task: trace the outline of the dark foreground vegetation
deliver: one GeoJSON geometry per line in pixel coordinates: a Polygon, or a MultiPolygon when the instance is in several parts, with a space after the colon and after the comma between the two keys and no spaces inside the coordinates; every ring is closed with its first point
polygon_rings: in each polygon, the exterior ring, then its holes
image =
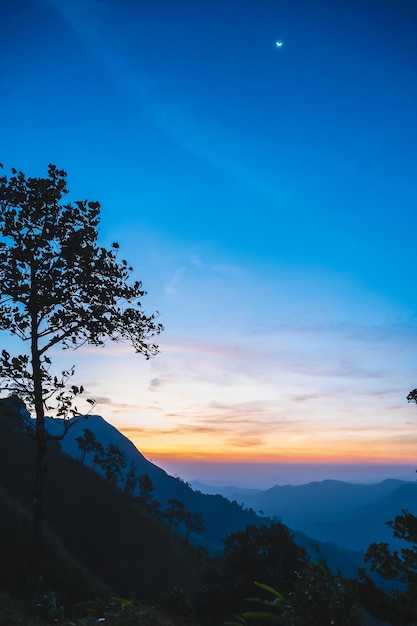
{"type": "MultiPolygon", "coordinates": [[[[138,626],[178,625],[263,624],[266,620],[289,626],[316,626],[336,624],[340,626],[387,623],[398,625],[417,624],[414,590],[417,586],[415,536],[413,545],[406,554],[408,560],[401,563],[399,555],[391,557],[387,546],[373,545],[367,557],[382,574],[404,582],[403,592],[392,595],[378,589],[369,577],[346,579],[332,572],[324,560],[311,561],[303,548],[296,544],[289,530],[279,522],[251,525],[224,538],[224,550],[214,557],[191,544],[165,521],[140,506],[136,501],[96,472],[63,453],[57,444],[50,443],[48,451],[49,468],[46,495],[42,589],[39,593],[31,578],[31,549],[34,449],[34,441],[28,436],[19,412],[15,414],[5,402],[0,405],[0,624],[37,626],[55,623],[80,626],[97,623],[138,626]],[[381,620],[372,620],[370,611],[381,620]]],[[[394,529],[408,535],[399,518],[394,529]]],[[[414,529],[412,520],[405,520],[414,529]]]]}

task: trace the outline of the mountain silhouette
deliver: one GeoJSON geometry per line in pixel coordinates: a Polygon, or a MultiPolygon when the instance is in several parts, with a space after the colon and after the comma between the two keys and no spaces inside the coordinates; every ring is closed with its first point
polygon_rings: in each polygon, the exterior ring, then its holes
{"type": "MultiPolygon", "coordinates": [[[[319,533],[310,537],[304,529],[304,525],[297,523],[300,518],[306,521],[326,519],[329,508],[333,510],[340,508],[344,511],[354,510],[357,505],[367,501],[368,486],[360,485],[351,485],[337,481],[325,481],[297,487],[275,487],[264,492],[256,490],[237,490],[233,487],[227,488],[231,498],[235,494],[237,499],[231,499],[220,494],[213,487],[213,493],[203,493],[177,478],[171,476],[144,457],[131,441],[110,424],[101,416],[93,415],[75,425],[61,442],[62,450],[77,459],[82,456],[76,440],[87,427],[94,433],[97,440],[105,446],[112,444],[116,446],[124,453],[128,465],[133,462],[136,466],[139,473],[148,473],[155,487],[155,498],[164,507],[171,497],[180,500],[189,511],[202,513],[206,530],[200,535],[190,538],[194,543],[202,546],[212,554],[218,553],[223,547],[223,540],[228,534],[244,528],[250,524],[259,524],[265,521],[265,516],[272,512],[271,518],[285,509],[289,515],[277,515],[293,531],[297,541],[306,549],[312,558],[317,558],[318,552],[326,558],[334,571],[341,570],[347,576],[353,576],[363,564],[361,555],[357,551],[344,549],[330,544],[333,540],[326,537],[325,533],[319,533]],[[263,515],[256,515],[262,507],[264,507],[263,515]],[[274,504],[268,507],[271,496],[274,504]]],[[[401,481],[386,481],[385,485],[377,486],[371,499],[375,499],[394,490],[401,481]]],[[[63,428],[62,420],[49,419],[46,424],[50,433],[59,434],[63,428]]],[[[92,454],[84,459],[87,465],[92,465],[92,454]]],[[[195,488],[199,483],[193,483],[195,488]]]]}
{"type": "MultiPolygon", "coordinates": [[[[93,432],[97,440],[105,447],[112,443],[125,455],[126,463],[125,474],[132,462],[136,467],[138,475],[148,473],[155,488],[153,495],[163,509],[170,499],[176,499],[184,504],[186,510],[192,513],[202,513],[205,529],[204,533],[197,536],[190,535],[190,540],[206,549],[212,554],[217,552],[223,548],[223,538],[227,535],[245,527],[250,524],[260,524],[261,520],[254,511],[246,509],[236,502],[232,502],[220,495],[207,495],[193,489],[181,479],[173,477],[144,457],[131,441],[102,417],[97,415],[93,415],[81,421],[73,420],[76,424],[72,427],[69,419],[70,428],[61,443],[62,451],[76,459],[81,459],[80,450],[76,441],[86,427],[93,432]]],[[[64,426],[61,419],[53,419],[49,418],[46,422],[47,430],[54,435],[58,435],[63,432],[64,426]]],[[[91,467],[93,460],[92,455],[86,455],[85,464],[91,467]]],[[[96,470],[101,471],[97,466],[96,470]]]]}
{"type": "Polygon", "coordinates": [[[262,510],[263,514],[278,518],[292,529],[299,531],[320,542],[331,542],[342,548],[357,551],[364,551],[373,542],[387,542],[396,547],[401,545],[393,536],[392,530],[385,522],[393,520],[404,508],[417,515],[417,484],[396,479],[388,479],[376,484],[359,484],[333,480],[327,480],[295,486],[290,485],[276,486],[267,490],[251,493],[229,487],[228,492],[234,495],[238,501],[257,510],[262,510]]]}

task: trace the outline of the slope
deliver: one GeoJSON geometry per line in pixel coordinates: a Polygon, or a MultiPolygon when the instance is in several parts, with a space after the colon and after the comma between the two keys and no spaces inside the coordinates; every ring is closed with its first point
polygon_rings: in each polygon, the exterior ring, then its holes
{"type": "MultiPolygon", "coordinates": [[[[125,436],[99,416],[92,416],[70,429],[62,443],[63,449],[76,458],[80,458],[80,451],[75,440],[87,427],[94,432],[96,439],[106,446],[111,443],[119,448],[125,455],[129,465],[132,461],[137,467],[139,473],[148,473],[156,488],[155,498],[165,506],[168,499],[173,497],[183,502],[189,511],[203,513],[206,531],[193,540],[213,554],[222,549],[224,537],[251,524],[259,524],[265,521],[265,518],[257,516],[253,509],[246,510],[236,501],[231,501],[222,495],[202,493],[194,490],[180,479],[174,478],[145,458],[125,436]]],[[[363,566],[362,555],[357,552],[345,550],[330,544],[326,538],[321,542],[314,538],[307,537],[301,533],[295,533],[296,541],[308,549],[309,554],[314,560],[318,555],[317,549],[321,556],[326,558],[333,571],[341,570],[345,576],[355,576],[359,568],[363,566]]],[[[283,490],[287,497],[283,505],[290,508],[292,499],[301,510],[306,509],[302,514],[302,519],[308,519],[308,511],[312,508],[312,501],[326,502],[329,495],[329,488],[337,491],[339,484],[335,481],[324,481],[324,483],[316,483],[305,485],[303,490],[283,490]],[[311,489],[313,495],[304,502],[305,492],[311,489]],[[321,497],[317,495],[323,487],[325,491],[321,497]]],[[[57,433],[63,430],[59,420],[50,420],[49,427],[57,433]]],[[[249,489],[246,493],[246,503],[257,507],[253,493],[249,489]]],[[[282,519],[284,523],[293,528],[298,528],[288,523],[287,519],[282,519]]],[[[86,461],[91,463],[92,459],[87,457],[86,461]]],[[[389,489],[388,481],[384,491],[389,489]]],[[[320,511],[316,512],[320,520],[320,511]]],[[[270,490],[273,494],[276,490],[270,490]]]]}
{"type": "MultiPolygon", "coordinates": [[[[100,416],[93,415],[71,427],[61,444],[62,450],[76,459],[80,459],[80,452],[76,439],[87,428],[93,432],[97,440],[105,447],[111,443],[124,453],[128,468],[132,462],[136,467],[139,475],[147,473],[150,477],[155,488],[154,497],[160,503],[162,508],[166,507],[168,500],[173,498],[182,502],[185,506],[186,510],[192,513],[202,513],[205,527],[205,532],[197,536],[191,535],[190,540],[202,546],[211,553],[215,553],[223,548],[223,538],[227,535],[250,524],[259,524],[261,521],[254,511],[246,510],[235,502],[231,502],[226,498],[220,495],[207,495],[194,490],[186,483],[169,475],[163,470],[146,459],[137,449],[131,441],[100,416]]],[[[47,425],[49,432],[56,434],[61,433],[63,428],[62,420],[56,419],[49,419],[47,425]]],[[[86,465],[91,465],[93,460],[91,455],[85,458],[86,465]]],[[[185,528],[179,528],[180,532],[185,533],[185,528]]]]}
{"type": "MultiPolygon", "coordinates": [[[[79,569],[89,570],[91,576],[111,588],[114,593],[127,596],[152,597],[171,590],[178,586],[191,593],[199,585],[203,567],[203,556],[162,523],[142,511],[95,472],[66,455],[55,445],[50,445],[48,451],[48,471],[45,504],[45,514],[47,526],[58,538],[64,548],[79,564],[79,569]]],[[[25,511],[31,511],[33,496],[34,444],[16,424],[12,430],[9,423],[0,417],[0,483],[7,497],[2,498],[3,512],[19,505],[21,509],[18,519],[25,519],[25,511]]],[[[27,559],[23,559],[20,573],[24,576],[27,559]]],[[[67,578],[67,586],[72,587],[74,580],[67,578]]],[[[54,578],[46,582],[54,586],[54,578]]]]}

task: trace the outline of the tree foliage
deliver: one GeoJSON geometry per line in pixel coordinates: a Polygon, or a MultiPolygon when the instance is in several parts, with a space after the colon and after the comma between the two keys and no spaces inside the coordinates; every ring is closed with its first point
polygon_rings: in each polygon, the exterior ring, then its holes
{"type": "Polygon", "coordinates": [[[260,526],[250,525],[244,529],[228,535],[224,540],[224,548],[222,554],[211,561],[211,565],[207,572],[206,588],[199,599],[199,612],[214,619],[220,615],[224,621],[241,610],[246,598],[253,594],[253,581],[266,582],[283,593],[292,591],[299,576],[307,565],[305,550],[296,544],[287,527],[278,521],[268,525],[264,523],[260,526]]]}
{"type": "Polygon", "coordinates": [[[347,580],[333,574],[324,559],[317,562],[307,562],[302,574],[299,575],[291,592],[284,595],[269,585],[262,583],[254,582],[259,595],[247,598],[248,610],[237,616],[236,621],[225,622],[230,626],[254,626],[259,624],[270,623],[280,624],[284,626],[315,626],[319,625],[358,626],[362,625],[362,612],[357,591],[356,581],[347,580]]]}
{"type": "Polygon", "coordinates": [[[401,515],[397,515],[394,520],[386,523],[392,528],[394,537],[405,542],[400,549],[391,549],[388,543],[384,542],[371,544],[366,552],[365,561],[370,563],[371,570],[393,584],[390,592],[384,591],[376,587],[374,581],[370,579],[366,572],[362,570],[362,591],[363,601],[367,609],[378,619],[383,619],[394,626],[412,626],[417,624],[417,517],[404,509],[401,515]]]}
{"type": "Polygon", "coordinates": [[[141,300],[145,293],[139,281],[130,281],[132,269],[125,260],[118,261],[118,244],[114,243],[109,250],[97,244],[100,204],[81,199],[71,204],[63,201],[67,193],[66,173],[50,164],[46,178],[33,178],[13,169],[10,177],[0,176],[0,329],[21,340],[23,349],[15,356],[3,348],[0,359],[0,390],[18,394],[36,418],[36,462],[34,528],[35,569],[39,570],[42,532],[43,502],[46,459],[46,444],[49,438],[45,428],[45,411],[62,418],[67,425],[70,416],[82,416],[73,402],[84,390],[82,386],[68,383],[74,372],[73,365],[60,372],[53,371],[51,350],[59,346],[64,349],[77,348],[86,344],[101,346],[107,341],[129,341],[136,352],[148,358],[158,352],[153,339],[163,328],[156,321],[156,315],[147,316],[142,309],[141,300]]]}
{"type": "Polygon", "coordinates": [[[188,541],[189,537],[192,532],[196,534],[200,534],[205,531],[204,519],[202,513],[195,512],[193,513],[187,511],[185,514],[184,521],[186,529],[186,540],[188,541]]]}
{"type": "Polygon", "coordinates": [[[166,509],[163,513],[163,516],[167,521],[170,527],[178,527],[181,522],[184,521],[185,515],[185,507],[184,503],[175,498],[168,499],[168,505],[166,509]]]}
{"type": "Polygon", "coordinates": [[[153,513],[157,512],[161,504],[154,499],[154,495],[155,487],[148,473],[142,473],[138,478],[138,483],[139,491],[137,496],[136,501],[140,507],[153,513]]]}
{"type": "Polygon", "coordinates": [[[417,404],[417,389],[413,389],[415,390],[410,391],[407,397],[408,402],[417,404]]]}
{"type": "Polygon", "coordinates": [[[83,391],[82,387],[65,385],[75,370],[71,367],[57,375],[51,372],[51,359],[47,353],[58,343],[64,348],[74,348],[85,344],[102,345],[109,339],[113,341],[129,340],[135,349],[147,358],[157,353],[157,346],[148,340],[161,331],[161,326],[155,322],[155,315],[147,316],[143,313],[140,300],[145,294],[139,281],[129,282],[132,270],[124,260],[118,261],[118,244],[114,243],[109,250],[97,244],[100,206],[98,202],[77,201],[73,204],[63,204],[62,199],[67,193],[65,172],[50,164],[47,178],[28,178],[21,172],[13,171],[13,176],[0,178],[0,329],[8,331],[30,346],[25,353],[13,356],[3,349],[0,371],[3,389],[17,392],[32,409],[39,400],[47,411],[55,410],[57,416],[66,417],[74,412],[71,401],[83,391]]]}
{"type": "Polygon", "coordinates": [[[86,455],[91,452],[97,451],[97,441],[94,433],[90,429],[86,428],[83,431],[84,434],[76,438],[75,440],[81,452],[81,461],[84,465],[86,455]]]}
{"type": "Polygon", "coordinates": [[[137,466],[132,460],[129,466],[129,469],[125,477],[123,490],[124,494],[129,497],[133,497],[134,493],[139,481],[139,478],[137,474],[137,466]]]}
{"type": "Polygon", "coordinates": [[[105,449],[103,454],[98,458],[97,463],[102,469],[106,480],[110,483],[117,486],[123,478],[123,471],[126,466],[125,454],[116,446],[114,444],[110,443],[105,449]]]}

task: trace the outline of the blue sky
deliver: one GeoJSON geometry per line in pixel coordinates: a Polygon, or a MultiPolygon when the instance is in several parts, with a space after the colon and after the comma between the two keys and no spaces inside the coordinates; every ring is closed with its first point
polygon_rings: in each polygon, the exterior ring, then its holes
{"type": "MultiPolygon", "coordinates": [[[[0,161],[35,176],[44,174],[49,161],[67,170],[71,198],[99,199],[102,206],[101,238],[104,245],[116,239],[149,293],[143,303],[147,313],[157,309],[166,330],[160,339],[161,355],[144,363],[124,345],[75,353],[77,375],[98,402],[98,412],[126,433],[143,453],[162,464],[172,460],[263,462],[412,462],[417,449],[416,408],[406,403],[407,392],[417,385],[417,340],[415,273],[417,102],[417,8],[404,1],[228,1],[24,0],[18,4],[4,3],[0,10],[2,66],[2,132],[0,161]]],[[[56,354],[57,363],[67,364],[67,354],[56,354]]]]}

